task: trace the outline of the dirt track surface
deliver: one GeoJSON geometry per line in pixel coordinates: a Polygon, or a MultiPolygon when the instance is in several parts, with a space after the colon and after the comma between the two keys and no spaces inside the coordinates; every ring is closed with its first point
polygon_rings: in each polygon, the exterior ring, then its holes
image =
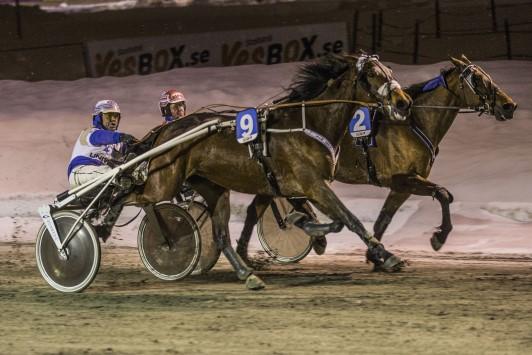
{"type": "Polygon", "coordinates": [[[400,353],[523,354],[532,352],[532,258],[523,256],[433,255],[399,253],[410,260],[410,266],[400,274],[372,273],[362,254],[309,257],[296,266],[270,266],[258,273],[268,284],[267,290],[248,292],[223,259],[208,276],[192,277],[180,282],[164,282],[156,279],[143,268],[135,249],[104,247],[100,271],[94,283],[82,294],[61,294],[48,286],[37,271],[32,244],[0,244],[0,354],[42,353],[47,354],[165,354],[309,354],[400,353]]]}

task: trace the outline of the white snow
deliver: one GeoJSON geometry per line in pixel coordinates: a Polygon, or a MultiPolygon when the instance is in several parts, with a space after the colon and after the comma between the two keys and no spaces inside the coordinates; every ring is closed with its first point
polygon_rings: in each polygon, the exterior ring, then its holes
{"type": "MultiPolygon", "coordinates": [[[[175,86],[186,94],[189,112],[207,104],[222,103],[244,106],[255,106],[276,94],[288,85],[298,63],[271,66],[257,65],[217,68],[186,68],[145,76],[89,78],[72,81],[46,81],[40,82],[0,81],[0,167],[0,241],[33,241],[40,224],[36,211],[37,206],[51,201],[55,195],[67,189],[66,168],[74,142],[81,130],[90,124],[92,106],[98,99],[109,98],[117,100],[123,110],[122,130],[140,137],[160,122],[157,103],[160,91],[175,86]]],[[[475,115],[461,114],[443,141],[430,179],[448,188],[456,199],[451,208],[454,227],[442,252],[532,253],[532,102],[532,62],[518,61],[478,62],[519,105],[513,120],[501,123],[492,118],[479,118],[475,115]]],[[[393,250],[431,250],[429,240],[433,230],[441,221],[440,205],[430,198],[413,196],[399,211],[384,238],[384,243],[393,250]]],[[[353,186],[335,183],[333,187],[347,206],[371,229],[388,190],[367,186],[353,186]]],[[[435,77],[441,68],[451,64],[446,62],[431,65],[413,66],[391,64],[402,86],[435,77]]],[[[360,239],[345,229],[340,234],[329,237],[329,252],[346,252],[363,246],[360,239]]],[[[252,196],[232,193],[233,214],[231,228],[233,240],[237,238],[242,224],[246,206],[252,196]]],[[[127,227],[115,230],[114,238],[108,244],[135,245],[138,220],[127,227]]],[[[120,224],[137,212],[132,208],[120,220],[120,224]]],[[[259,248],[258,242],[254,241],[251,248],[259,248]]]]}

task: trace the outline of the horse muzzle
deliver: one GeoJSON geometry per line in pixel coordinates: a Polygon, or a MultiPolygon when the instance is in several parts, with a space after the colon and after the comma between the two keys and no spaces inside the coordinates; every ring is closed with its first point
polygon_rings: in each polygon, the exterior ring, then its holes
{"type": "Polygon", "coordinates": [[[508,102],[500,106],[499,105],[495,107],[494,112],[494,113],[496,120],[500,121],[504,121],[509,120],[513,118],[513,115],[518,105],[512,102],[508,102]]]}

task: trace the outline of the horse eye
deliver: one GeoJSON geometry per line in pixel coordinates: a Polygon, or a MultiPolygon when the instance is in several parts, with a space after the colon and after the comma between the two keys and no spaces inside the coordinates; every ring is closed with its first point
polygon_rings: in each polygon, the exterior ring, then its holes
{"type": "Polygon", "coordinates": [[[373,71],[369,71],[367,74],[367,76],[371,78],[375,77],[375,73],[373,71]]]}

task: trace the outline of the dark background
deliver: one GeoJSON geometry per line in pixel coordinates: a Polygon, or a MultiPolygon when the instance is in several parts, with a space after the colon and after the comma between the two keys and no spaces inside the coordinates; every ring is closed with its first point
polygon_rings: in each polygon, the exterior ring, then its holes
{"type": "MultiPolygon", "coordinates": [[[[347,24],[350,49],[360,48],[379,54],[384,61],[406,64],[418,64],[439,62],[451,55],[462,53],[475,60],[521,59],[530,60],[532,56],[532,1],[514,0],[484,0],[462,1],[455,0],[361,1],[296,1],[292,2],[258,1],[233,1],[225,2],[193,1],[190,6],[180,7],[143,0],[135,9],[74,13],[46,12],[25,2],[18,6],[4,4],[11,1],[1,0],[0,13],[0,79],[41,80],[72,80],[87,76],[84,58],[84,43],[93,40],[221,31],[331,22],[343,22],[347,24]]],[[[58,2],[46,1],[39,4],[54,5],[58,2]]]]}

